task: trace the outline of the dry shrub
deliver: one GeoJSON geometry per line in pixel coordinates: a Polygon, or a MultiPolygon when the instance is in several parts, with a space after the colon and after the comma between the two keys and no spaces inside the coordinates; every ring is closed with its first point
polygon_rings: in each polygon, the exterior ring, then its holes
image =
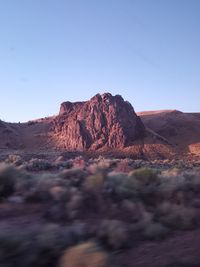
{"type": "Polygon", "coordinates": [[[9,157],[6,159],[6,163],[11,164],[13,164],[17,166],[21,165],[23,163],[22,159],[20,155],[11,154],[7,156],[9,157]]]}
{"type": "Polygon", "coordinates": [[[137,220],[134,224],[133,223],[131,227],[133,231],[139,233],[139,232],[143,232],[149,225],[153,223],[153,214],[147,211],[143,208],[141,208],[140,212],[140,216],[138,222],[137,220]]]}
{"type": "Polygon", "coordinates": [[[31,159],[27,165],[26,168],[29,171],[44,171],[49,170],[53,168],[53,165],[47,160],[43,159],[39,159],[35,158],[36,159],[31,159]]]}
{"type": "Polygon", "coordinates": [[[24,193],[25,200],[28,202],[46,202],[51,200],[52,198],[52,196],[50,192],[50,188],[54,186],[53,180],[48,176],[50,175],[44,175],[40,176],[33,176],[32,182],[32,186],[25,192],[24,193]]]}
{"type": "Polygon", "coordinates": [[[160,182],[160,180],[157,175],[157,173],[153,170],[144,168],[142,169],[136,170],[132,172],[127,175],[123,173],[115,173],[109,174],[108,178],[106,182],[106,187],[110,192],[114,192],[116,196],[120,199],[134,199],[132,200],[140,199],[147,203],[148,204],[153,204],[156,202],[157,198],[157,188],[160,182]]]}
{"type": "Polygon", "coordinates": [[[97,233],[97,236],[102,243],[111,248],[116,250],[124,247],[128,244],[129,238],[128,232],[128,228],[125,223],[122,222],[117,220],[104,220],[101,224],[97,233]]]}
{"type": "Polygon", "coordinates": [[[26,235],[21,232],[9,231],[5,230],[0,232],[0,258],[1,266],[10,267],[21,266],[19,267],[31,266],[32,262],[30,258],[34,258],[33,260],[35,260],[35,256],[34,250],[30,251],[32,252],[31,256],[29,251],[31,243],[30,245],[30,239],[28,239],[26,235]]]}
{"type": "Polygon", "coordinates": [[[132,189],[127,186],[127,176],[125,173],[121,173],[113,171],[109,173],[107,179],[105,180],[104,187],[104,192],[112,198],[112,200],[123,200],[123,199],[131,197],[133,193],[132,189]]]}
{"type": "Polygon", "coordinates": [[[75,219],[79,214],[79,212],[83,206],[83,199],[84,201],[82,194],[78,190],[73,192],[73,190],[70,191],[72,191],[71,194],[70,199],[66,205],[67,213],[69,219],[75,219]]]}
{"type": "Polygon", "coordinates": [[[101,192],[104,183],[105,177],[103,173],[97,173],[94,175],[89,176],[85,179],[84,188],[85,190],[91,192],[96,192],[94,193],[101,192]]]}
{"type": "Polygon", "coordinates": [[[64,160],[66,159],[62,156],[59,156],[54,162],[54,166],[58,169],[68,169],[72,168],[73,165],[71,160],[64,160]]]}
{"type": "Polygon", "coordinates": [[[69,185],[72,186],[80,186],[83,182],[86,176],[87,176],[87,172],[86,172],[79,168],[74,168],[72,169],[66,170],[64,171],[59,175],[61,179],[63,179],[67,181],[68,181],[69,185]]]}
{"type": "Polygon", "coordinates": [[[88,210],[92,210],[96,212],[99,211],[104,211],[106,207],[105,204],[105,198],[104,200],[103,195],[104,183],[105,177],[103,173],[95,173],[97,174],[86,177],[85,181],[83,185],[83,191],[85,192],[84,196],[85,204],[88,208],[88,210]]]}
{"type": "MultiPolygon", "coordinates": [[[[68,182],[59,178],[53,174],[48,173],[44,173],[42,174],[35,174],[25,182],[23,186],[26,187],[26,191],[24,193],[25,199],[30,202],[41,202],[39,201],[45,202],[49,201],[62,202],[67,200],[68,192],[68,182]]],[[[23,190],[22,186],[21,185],[21,190],[23,190]]]]}
{"type": "Polygon", "coordinates": [[[95,243],[91,242],[85,242],[87,243],[80,244],[71,248],[66,250],[61,258],[60,262],[59,267],[105,267],[107,266],[108,258],[105,252],[102,251],[98,249],[95,243]]]}
{"type": "Polygon", "coordinates": [[[191,181],[184,176],[187,174],[178,172],[176,172],[176,169],[170,169],[172,170],[164,171],[160,174],[160,179],[161,183],[159,189],[160,196],[161,194],[165,200],[173,198],[177,193],[183,191],[185,194],[189,189],[190,191],[191,185],[189,184],[193,181],[191,181]],[[175,174],[174,172],[175,170],[175,174]]]}
{"type": "Polygon", "coordinates": [[[196,226],[197,220],[197,216],[196,211],[194,208],[188,207],[181,205],[173,204],[169,202],[165,202],[158,206],[156,215],[161,222],[167,226],[177,229],[185,230],[194,228],[196,226]]]}
{"type": "Polygon", "coordinates": [[[68,207],[70,207],[71,210],[78,209],[82,206],[83,198],[81,194],[82,193],[78,193],[74,195],[73,195],[68,203],[69,204],[68,207]]]}
{"type": "Polygon", "coordinates": [[[54,185],[56,186],[51,187],[49,191],[50,195],[52,199],[52,200],[57,202],[66,200],[67,190],[67,189],[62,186],[56,185],[58,186],[54,185]]]}
{"type": "Polygon", "coordinates": [[[15,185],[17,180],[19,176],[20,175],[18,170],[11,166],[5,164],[1,164],[0,167],[0,198],[8,197],[10,195],[14,193],[15,189],[15,185]]]}
{"type": "Polygon", "coordinates": [[[175,167],[171,168],[172,169],[162,171],[161,175],[164,177],[172,178],[173,177],[178,177],[181,173],[180,169],[179,169],[175,167]]]}
{"type": "Polygon", "coordinates": [[[194,193],[199,194],[200,190],[200,178],[199,171],[194,173],[192,178],[188,187],[190,186],[190,188],[194,193]]]}
{"type": "Polygon", "coordinates": [[[121,206],[120,208],[122,212],[124,212],[128,214],[128,216],[133,216],[131,215],[135,216],[133,215],[138,212],[136,212],[137,210],[137,204],[134,202],[130,200],[126,199],[122,201],[121,206]]]}
{"type": "Polygon", "coordinates": [[[129,173],[129,177],[137,181],[138,182],[138,186],[146,186],[152,184],[158,185],[157,184],[159,183],[159,179],[157,173],[157,172],[152,169],[146,168],[142,168],[137,170],[136,170],[129,173]]]}
{"type": "Polygon", "coordinates": [[[110,168],[111,163],[112,164],[110,159],[105,158],[100,156],[97,160],[98,169],[97,170],[107,169],[110,168]]]}
{"type": "Polygon", "coordinates": [[[74,168],[84,169],[86,165],[86,163],[83,157],[81,156],[79,156],[75,158],[72,163],[74,168]]]}
{"type": "Polygon", "coordinates": [[[169,233],[169,229],[163,225],[159,223],[153,222],[148,224],[147,225],[145,229],[144,228],[143,236],[148,239],[153,240],[160,240],[166,238],[169,233]]]}
{"type": "Polygon", "coordinates": [[[67,227],[68,226],[63,227],[59,225],[53,224],[47,224],[31,226],[19,231],[15,229],[10,229],[3,228],[0,234],[0,267],[35,267],[33,266],[41,267],[55,267],[63,251],[67,248],[77,244],[88,238],[86,228],[84,224],[74,224],[73,226],[67,227]]]}
{"type": "Polygon", "coordinates": [[[123,159],[118,162],[116,167],[115,170],[119,172],[123,172],[127,173],[131,171],[132,167],[131,166],[132,161],[130,159],[126,158],[127,159],[123,159]]]}
{"type": "Polygon", "coordinates": [[[112,167],[110,166],[115,166],[117,161],[119,160],[113,159],[108,159],[101,157],[98,158],[100,159],[90,160],[89,161],[89,166],[87,168],[89,172],[90,173],[94,174],[95,173],[108,170],[108,169],[112,167]]]}
{"type": "Polygon", "coordinates": [[[120,207],[120,212],[125,215],[129,222],[136,223],[144,219],[146,212],[145,214],[145,209],[143,204],[141,203],[143,202],[134,202],[130,200],[126,199],[122,201],[120,207]]]}

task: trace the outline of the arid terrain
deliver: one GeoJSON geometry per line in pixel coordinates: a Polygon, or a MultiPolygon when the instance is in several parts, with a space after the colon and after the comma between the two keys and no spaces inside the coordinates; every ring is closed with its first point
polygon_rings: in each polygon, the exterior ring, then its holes
{"type": "Polygon", "coordinates": [[[192,155],[199,155],[200,151],[200,113],[184,113],[180,111],[174,110],[169,110],[165,111],[158,111],[140,112],[137,114],[142,120],[145,126],[151,129],[168,140],[170,144],[174,147],[177,154],[192,155]]]}
{"type": "Polygon", "coordinates": [[[200,237],[200,113],[185,113],[175,110],[152,111],[135,113],[134,108],[119,95],[115,96],[106,93],[102,95],[98,94],[88,101],[75,103],[67,102],[62,103],[58,114],[52,117],[38,119],[24,123],[11,123],[0,121],[0,267],[155,267],[200,267],[200,256],[199,251],[200,237]]]}
{"type": "Polygon", "coordinates": [[[102,95],[98,94],[88,101],[75,103],[65,102],[61,104],[59,114],[52,117],[43,118],[23,123],[7,123],[0,120],[0,146],[1,154],[11,151],[17,151],[17,153],[25,153],[45,151],[53,152],[58,151],[71,151],[91,153],[96,155],[109,154],[128,156],[139,159],[175,158],[196,157],[200,156],[200,113],[185,113],[175,110],[158,111],[140,112],[136,114],[130,103],[126,101],[119,95],[113,96],[108,93],[102,95]]]}

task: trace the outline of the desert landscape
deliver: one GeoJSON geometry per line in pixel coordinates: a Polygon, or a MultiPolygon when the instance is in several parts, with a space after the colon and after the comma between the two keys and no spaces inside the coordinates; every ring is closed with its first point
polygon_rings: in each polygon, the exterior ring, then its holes
{"type": "Polygon", "coordinates": [[[148,111],[136,113],[130,103],[126,101],[119,95],[113,96],[109,93],[105,93],[101,95],[97,94],[88,101],[72,103],[68,101],[61,104],[58,115],[43,118],[30,121],[26,123],[7,123],[0,120],[0,132],[1,136],[0,145],[1,155],[8,153],[8,151],[15,153],[31,153],[31,151],[49,151],[49,153],[57,151],[66,151],[70,152],[92,154],[96,155],[101,154],[119,154],[122,158],[129,154],[132,158],[141,159],[150,159],[158,158],[162,159],[171,158],[181,159],[186,158],[197,159],[200,154],[200,142],[199,138],[200,128],[200,113],[185,113],[175,110],[148,111]]]}
{"type": "Polygon", "coordinates": [[[200,113],[185,113],[175,110],[140,112],[136,114],[131,104],[118,95],[113,96],[109,93],[96,95],[86,102],[62,102],[58,115],[20,123],[0,122],[0,241],[0,266],[13,267],[30,267],[34,266],[49,267],[123,267],[188,267],[199,266],[200,260],[199,249],[200,241],[199,237],[200,231],[199,217],[200,213],[200,148],[199,144],[200,128],[200,113]]]}
{"type": "Polygon", "coordinates": [[[0,0],[0,267],[200,267],[200,88],[200,0],[65,0],[0,0]]]}

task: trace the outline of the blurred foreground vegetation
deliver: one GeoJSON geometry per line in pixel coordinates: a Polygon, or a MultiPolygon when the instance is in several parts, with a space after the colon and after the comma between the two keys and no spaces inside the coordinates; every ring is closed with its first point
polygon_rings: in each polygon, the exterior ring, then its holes
{"type": "MultiPolygon", "coordinates": [[[[135,161],[133,167],[128,159],[119,160],[102,158],[86,160],[80,157],[70,161],[60,157],[53,162],[41,159],[32,159],[26,162],[18,155],[10,155],[5,162],[0,165],[0,199],[1,210],[8,206],[15,214],[15,220],[20,220],[20,213],[16,214],[17,207],[23,207],[23,215],[35,205],[40,206],[40,222],[32,220],[28,227],[23,228],[23,220],[20,232],[12,222],[13,218],[8,218],[0,211],[0,219],[8,223],[0,226],[0,266],[11,267],[97,267],[116,266],[113,260],[116,254],[135,246],[140,242],[152,241],[156,242],[167,239],[177,231],[185,231],[194,229],[199,227],[200,196],[200,171],[199,167],[186,169],[182,166],[165,168],[138,166],[139,163],[135,161]]],[[[186,266],[177,262],[178,266],[186,266]]]]}

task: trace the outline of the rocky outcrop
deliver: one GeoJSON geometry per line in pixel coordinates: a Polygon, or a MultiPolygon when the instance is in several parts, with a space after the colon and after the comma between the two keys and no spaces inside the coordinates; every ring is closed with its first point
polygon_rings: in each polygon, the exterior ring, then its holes
{"type": "Polygon", "coordinates": [[[59,116],[56,117],[54,121],[53,130],[60,146],[67,149],[90,150],[96,150],[106,148],[119,149],[133,145],[136,140],[143,137],[145,134],[145,129],[143,124],[139,117],[135,113],[133,108],[130,103],[126,101],[119,95],[113,96],[108,93],[100,95],[100,94],[95,95],[91,100],[84,102],[77,102],[73,103],[69,102],[65,102],[61,104],[59,116]]]}

